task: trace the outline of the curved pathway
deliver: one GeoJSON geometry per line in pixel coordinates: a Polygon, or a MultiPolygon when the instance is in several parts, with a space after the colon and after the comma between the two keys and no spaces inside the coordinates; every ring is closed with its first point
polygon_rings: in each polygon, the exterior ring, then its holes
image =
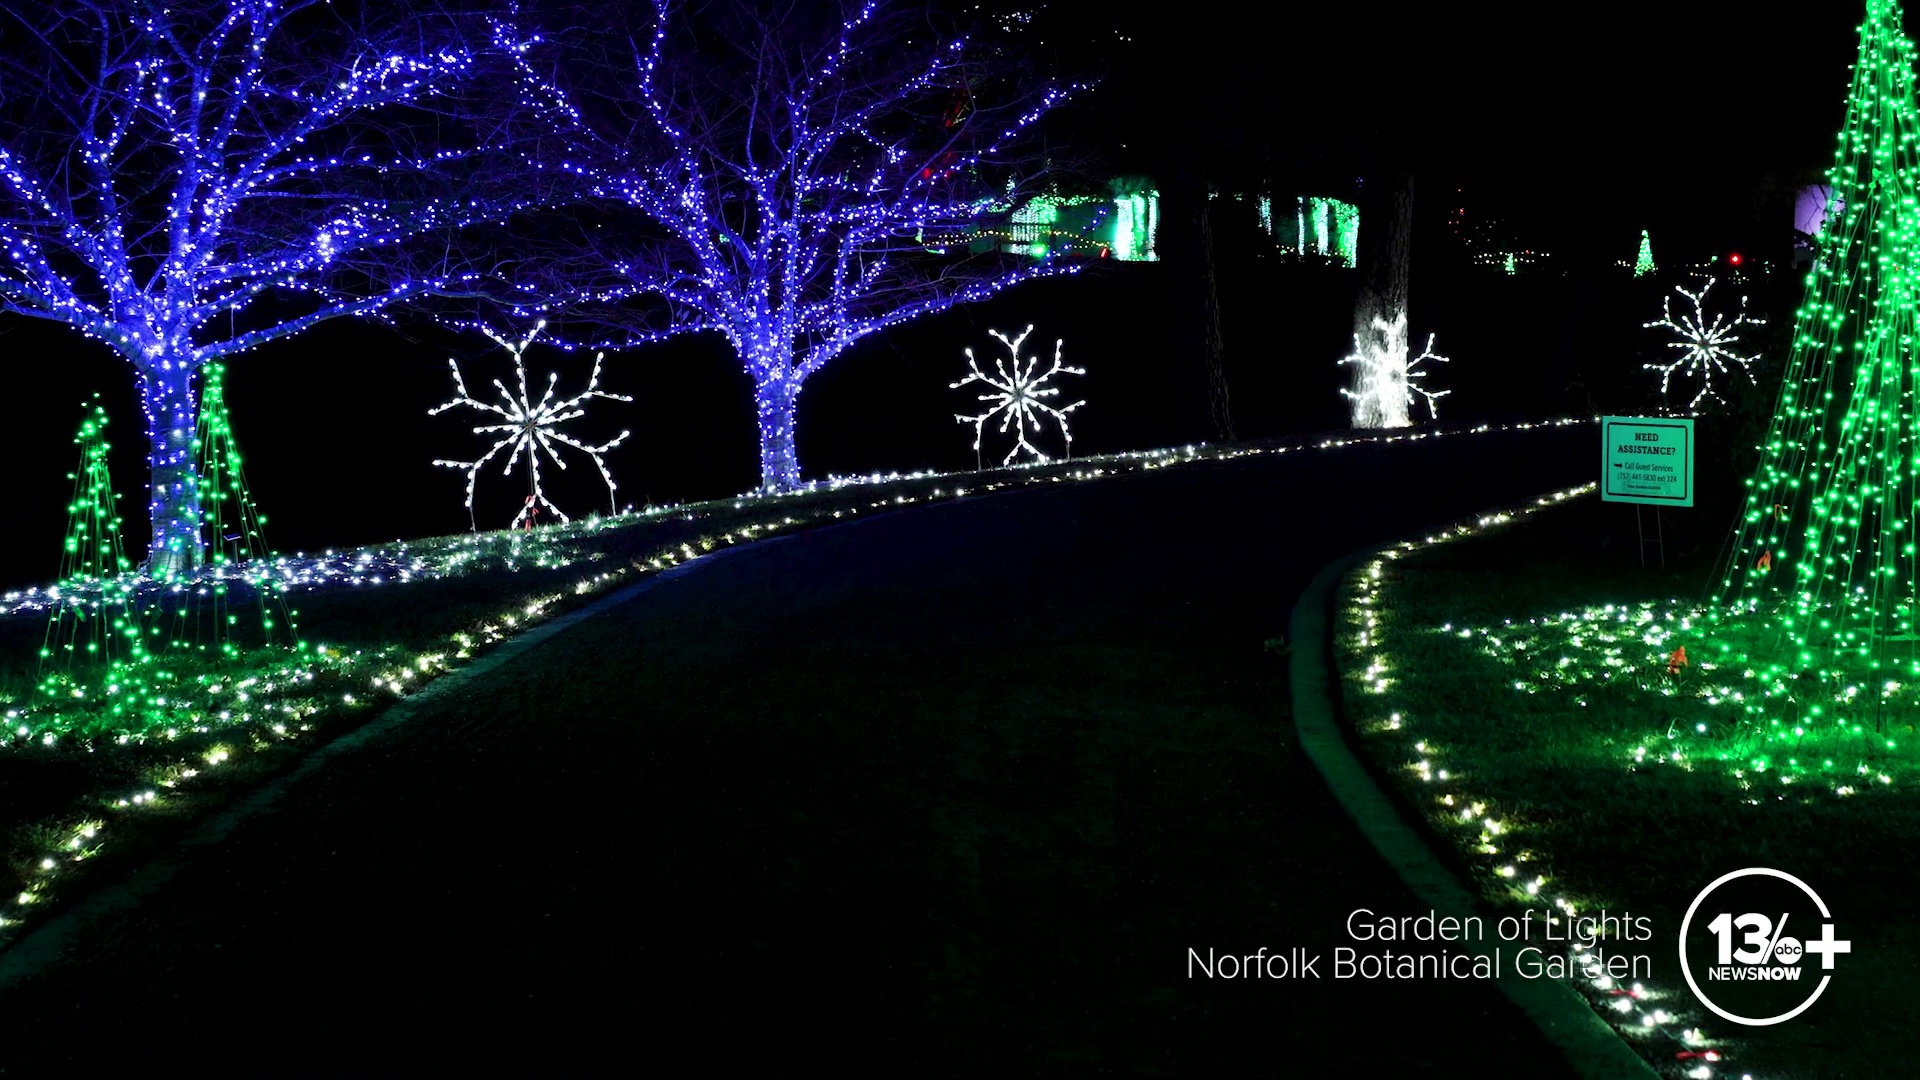
{"type": "Polygon", "coordinates": [[[1195,466],[908,510],[754,546],[564,632],[307,779],[188,864],[143,905],[90,926],[62,963],[0,995],[2,1075],[1100,1075],[1353,1074],[1556,1075],[1555,1051],[1487,984],[1335,982],[1324,959],[1316,981],[1188,978],[1188,949],[1332,951],[1353,908],[1414,915],[1422,909],[1348,821],[1300,752],[1289,717],[1285,659],[1266,649],[1313,571],[1349,549],[1587,478],[1593,463],[1590,429],[1472,436],[1195,466]]]}

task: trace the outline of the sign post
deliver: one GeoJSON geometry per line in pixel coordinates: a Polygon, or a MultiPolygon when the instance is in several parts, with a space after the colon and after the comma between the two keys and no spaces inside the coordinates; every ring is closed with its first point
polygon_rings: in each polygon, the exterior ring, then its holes
{"type": "MultiPolygon", "coordinates": [[[[1641,505],[1656,506],[1656,540],[1664,567],[1664,531],[1659,509],[1666,506],[1693,507],[1694,503],[1695,428],[1693,419],[1668,418],[1601,417],[1602,465],[1601,491],[1603,500],[1635,504],[1637,527],[1641,521],[1641,505]]],[[[1640,525],[1641,562],[1644,566],[1645,533],[1640,525]]]]}

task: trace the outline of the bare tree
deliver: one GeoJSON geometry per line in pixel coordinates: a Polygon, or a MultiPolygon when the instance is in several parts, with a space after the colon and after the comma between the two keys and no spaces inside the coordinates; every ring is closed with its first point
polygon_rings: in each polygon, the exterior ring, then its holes
{"type": "Polygon", "coordinates": [[[824,22],[818,5],[727,0],[694,8],[660,0],[648,31],[637,35],[613,87],[575,85],[575,165],[590,175],[602,204],[643,215],[651,243],[635,241],[632,228],[599,230],[548,266],[541,302],[520,308],[519,316],[570,309],[574,325],[613,324],[629,343],[698,330],[723,334],[755,388],[762,487],[789,490],[801,480],[795,445],[796,406],[805,381],[863,337],[889,326],[981,298],[1026,280],[1072,269],[1066,264],[967,249],[980,224],[1044,188],[1053,173],[1036,137],[1038,121],[1075,89],[1034,75],[999,43],[934,23],[924,7],[873,0],[824,22]]]}
{"type": "Polygon", "coordinates": [[[0,0],[0,312],[62,323],[108,345],[132,366],[144,404],[151,476],[149,573],[166,576],[193,570],[205,552],[192,442],[196,426],[195,376],[205,365],[341,316],[374,314],[409,298],[468,287],[479,275],[434,243],[423,253],[414,241],[505,214],[518,199],[491,179],[527,177],[535,163],[507,151],[502,88],[523,79],[526,43],[498,20],[346,0],[0,0]]]}

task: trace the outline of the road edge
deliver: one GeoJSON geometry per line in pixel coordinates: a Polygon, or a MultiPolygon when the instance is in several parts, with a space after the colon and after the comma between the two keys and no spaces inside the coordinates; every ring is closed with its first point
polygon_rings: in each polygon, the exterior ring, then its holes
{"type": "MultiPolygon", "coordinates": [[[[1339,803],[1386,862],[1420,900],[1441,915],[1476,915],[1474,894],[1460,882],[1407,821],[1347,743],[1338,718],[1336,672],[1331,645],[1338,585],[1363,562],[1385,548],[1383,544],[1353,552],[1322,567],[1296,601],[1289,618],[1290,661],[1289,680],[1295,726],[1301,746],[1339,803]]],[[[1659,1073],[1569,986],[1560,980],[1522,979],[1508,970],[1496,984],[1585,1080],[1657,1080],[1659,1073]]],[[[1490,943],[1476,943],[1476,951],[1490,951],[1490,943]]]]}

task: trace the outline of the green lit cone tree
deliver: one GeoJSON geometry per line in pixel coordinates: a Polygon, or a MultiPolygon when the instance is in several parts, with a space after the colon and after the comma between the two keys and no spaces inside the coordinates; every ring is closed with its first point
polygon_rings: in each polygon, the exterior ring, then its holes
{"type": "Polygon", "coordinates": [[[164,593],[168,644],[172,649],[236,659],[242,649],[262,645],[296,645],[294,618],[286,603],[284,576],[273,573],[272,556],[263,537],[264,516],[260,514],[245,483],[240,451],[234,438],[225,395],[224,364],[212,363],[202,368],[197,430],[194,442],[199,513],[205,564],[181,590],[164,593]]]}
{"type": "Polygon", "coordinates": [[[207,731],[214,723],[243,722],[252,716],[250,687],[288,675],[285,658],[302,650],[287,602],[285,579],[262,540],[262,518],[247,491],[225,401],[222,365],[203,366],[195,436],[196,512],[205,560],[194,572],[158,579],[137,573],[124,555],[107,464],[106,413],[95,403],[75,439],[81,449],[59,590],[42,650],[36,725],[49,734],[116,735],[144,739],[156,732],[207,731]],[[233,707],[209,712],[197,703],[230,691],[233,707]]]}
{"type": "Polygon", "coordinates": [[[1920,493],[1920,445],[1916,441],[1916,385],[1920,383],[1920,349],[1916,349],[1916,273],[1920,263],[1920,116],[1916,116],[1913,45],[1902,30],[1902,11],[1896,0],[1869,0],[1845,119],[1829,178],[1841,209],[1821,241],[1796,319],[1780,394],[1726,559],[1716,575],[1712,606],[1721,664],[1752,672],[1766,692],[1747,704],[1748,722],[1760,732],[1842,728],[1855,734],[1920,718],[1920,635],[1916,635],[1916,493],[1920,493]]]}
{"type": "Polygon", "coordinates": [[[145,658],[145,642],[135,596],[138,575],[124,553],[119,515],[108,467],[107,414],[96,396],[87,407],[74,441],[79,448],[79,465],[70,476],[74,483],[60,569],[40,658],[40,689],[45,696],[55,699],[69,695],[76,668],[145,658]]]}

